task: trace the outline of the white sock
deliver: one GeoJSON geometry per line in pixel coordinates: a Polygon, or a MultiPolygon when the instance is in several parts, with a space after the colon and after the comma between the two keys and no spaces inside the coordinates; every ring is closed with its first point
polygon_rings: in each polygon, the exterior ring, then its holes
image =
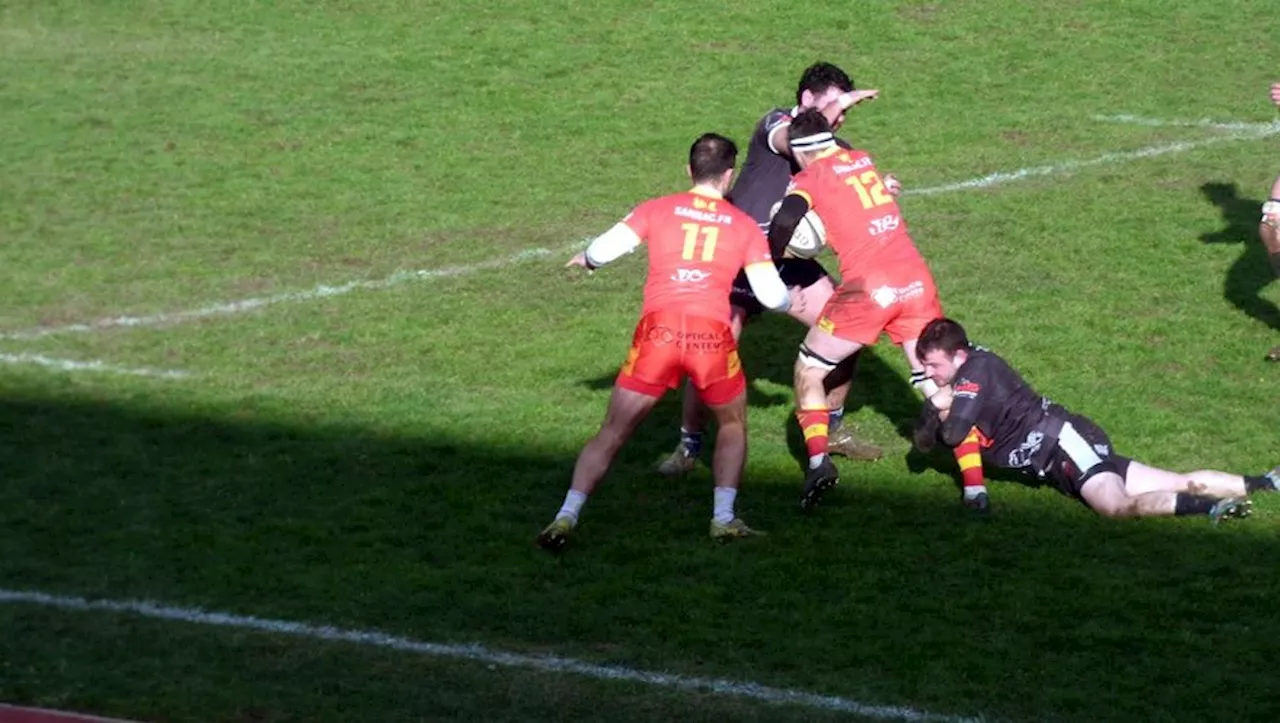
{"type": "Polygon", "coordinates": [[[809,457],[808,465],[811,470],[819,467],[826,456],[825,454],[821,454],[817,455],[813,455],[809,457]]]}
{"type": "Polygon", "coordinates": [[[963,491],[964,499],[969,500],[974,498],[981,494],[987,493],[986,487],[982,485],[973,485],[969,486],[964,486],[963,491]]]}
{"type": "Polygon", "coordinates": [[[587,495],[576,490],[570,489],[567,494],[560,510],[556,515],[556,519],[563,518],[568,518],[576,525],[580,511],[587,499],[587,495]]]}
{"type": "Polygon", "coordinates": [[[714,487],[714,502],[713,521],[720,524],[726,524],[731,523],[735,516],[734,507],[737,492],[737,488],[723,487],[714,487]]]}

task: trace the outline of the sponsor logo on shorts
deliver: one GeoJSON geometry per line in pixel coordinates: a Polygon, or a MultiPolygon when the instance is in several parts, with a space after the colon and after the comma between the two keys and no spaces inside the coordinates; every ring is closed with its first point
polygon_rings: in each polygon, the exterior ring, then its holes
{"type": "Polygon", "coordinates": [[[873,290],[870,295],[871,299],[883,308],[888,308],[894,304],[904,302],[924,295],[924,284],[920,281],[915,281],[901,287],[881,286],[873,290]]]}
{"type": "Polygon", "coordinates": [[[981,389],[979,383],[967,380],[961,380],[955,384],[953,395],[954,397],[975,398],[981,389]]]}
{"type": "Polygon", "coordinates": [[[741,362],[738,352],[735,350],[728,354],[727,376],[731,379],[741,373],[741,362]]]}
{"type": "Polygon", "coordinates": [[[1032,467],[1032,458],[1041,448],[1044,437],[1043,433],[1039,431],[1031,431],[1019,448],[1012,450],[1009,455],[1009,466],[1014,468],[1032,467]]]}
{"type": "Polygon", "coordinates": [[[680,350],[693,353],[710,353],[733,348],[733,340],[731,334],[727,332],[691,332],[677,331],[665,326],[654,326],[647,331],[645,337],[648,342],[656,346],[662,346],[673,344],[680,350]]]}
{"type": "Polygon", "coordinates": [[[713,275],[709,272],[706,272],[699,269],[691,269],[677,268],[674,274],[670,277],[672,281],[683,283],[699,283],[708,279],[713,275]]]}
{"type": "Polygon", "coordinates": [[[669,344],[675,341],[676,337],[676,333],[670,328],[663,326],[650,327],[646,335],[646,339],[650,342],[656,345],[662,345],[669,344]]]}

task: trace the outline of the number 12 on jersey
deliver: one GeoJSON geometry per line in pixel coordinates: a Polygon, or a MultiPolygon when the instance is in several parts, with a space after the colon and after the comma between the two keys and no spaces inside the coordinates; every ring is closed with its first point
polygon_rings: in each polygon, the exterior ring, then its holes
{"type": "Polygon", "coordinates": [[[706,262],[712,261],[718,236],[719,228],[715,226],[704,226],[692,223],[686,223],[681,225],[684,235],[684,241],[682,253],[682,259],[688,261],[694,260],[697,253],[698,246],[701,245],[701,261],[706,262]]]}
{"type": "Polygon", "coordinates": [[[855,190],[865,210],[892,203],[893,199],[886,191],[882,181],[874,170],[870,170],[858,175],[849,175],[844,182],[855,190]]]}

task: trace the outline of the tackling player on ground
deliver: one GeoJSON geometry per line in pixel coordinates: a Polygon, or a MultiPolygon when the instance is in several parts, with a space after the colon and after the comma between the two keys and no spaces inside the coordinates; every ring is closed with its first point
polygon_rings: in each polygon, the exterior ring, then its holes
{"type": "Polygon", "coordinates": [[[1110,517],[1173,515],[1207,515],[1214,521],[1249,515],[1251,504],[1246,494],[1280,489],[1280,466],[1256,477],[1204,470],[1182,474],[1151,467],[1115,454],[1107,434],[1088,418],[1071,412],[1037,394],[1003,358],[970,343],[964,328],[950,318],[931,321],[919,338],[916,351],[931,380],[941,388],[929,401],[937,411],[936,423],[917,440],[927,447],[936,439],[953,449],[972,442],[969,470],[976,468],[980,477],[983,462],[996,467],[1017,470],[1052,485],[1063,494],[1080,500],[1097,513],[1110,517]]]}
{"type": "Polygon", "coordinates": [[[819,215],[827,231],[827,244],[837,255],[842,279],[804,339],[794,368],[797,415],[809,456],[801,505],[805,510],[817,504],[825,492],[839,482],[838,472],[829,455],[830,411],[823,386],[824,378],[843,361],[876,342],[883,331],[902,348],[913,371],[911,384],[929,398],[937,389],[927,381],[915,353],[915,340],[928,322],[943,315],[935,283],[930,270],[912,240],[898,206],[866,151],[838,147],[827,119],[817,111],[807,111],[794,118],[788,130],[790,147],[802,171],[796,175],[769,228],[769,240],[775,257],[783,256],[799,222],[811,209],[819,215]]]}
{"type": "MultiPolygon", "coordinates": [[[[796,91],[796,106],[790,109],[776,108],[767,113],[755,126],[742,170],[728,195],[730,202],[753,218],[765,231],[793,176],[799,169],[791,153],[787,131],[793,117],[804,110],[817,109],[836,129],[843,123],[845,112],[854,105],[878,95],[878,90],[856,90],[850,77],[836,65],[820,62],[804,70],[796,91]]],[[[811,327],[834,289],[830,277],[817,261],[810,259],[779,259],[776,266],[786,286],[792,290],[795,302],[789,314],[811,327]]],[[[830,375],[827,381],[832,416],[829,447],[833,453],[864,460],[879,459],[883,453],[880,448],[857,440],[850,428],[841,425],[844,404],[857,362],[854,356],[830,375]]],[[[686,387],[684,397],[680,443],[670,456],[659,465],[658,470],[663,475],[681,474],[692,470],[700,453],[704,414],[695,395],[686,387]]],[[[732,328],[736,339],[746,322],[763,311],[763,306],[753,293],[744,274],[739,274],[730,297],[732,328]]],[[[888,178],[888,186],[896,193],[896,181],[888,178]]]]}
{"type": "MultiPolygon", "coordinates": [[[[1259,235],[1268,253],[1272,269],[1276,276],[1280,278],[1280,177],[1277,177],[1271,188],[1268,200],[1264,204],[1262,208],[1262,216],[1259,228],[1259,235]]],[[[1270,98],[1274,104],[1280,107],[1280,83],[1273,83],[1270,89],[1270,98]]],[[[1266,359],[1270,361],[1280,361],[1280,345],[1270,349],[1266,359]]]]}
{"type": "Polygon", "coordinates": [[[647,201],[568,262],[592,271],[648,242],[648,272],[641,315],[630,350],[618,376],[601,429],[583,448],[574,467],[570,490],[554,519],[537,538],[538,545],[553,552],[563,547],[576,525],[584,502],[605,474],[620,448],[668,389],[676,388],[686,375],[718,422],[713,462],[714,506],[709,535],[717,541],[757,534],[733,513],[746,453],[746,385],[730,324],[729,294],[734,276],[743,269],[756,296],[768,308],[786,312],[791,300],[774,266],[765,238],[754,220],[723,199],[733,175],[737,149],[731,140],[715,134],[704,134],[690,148],[688,172],[694,185],[692,190],[647,201]]]}

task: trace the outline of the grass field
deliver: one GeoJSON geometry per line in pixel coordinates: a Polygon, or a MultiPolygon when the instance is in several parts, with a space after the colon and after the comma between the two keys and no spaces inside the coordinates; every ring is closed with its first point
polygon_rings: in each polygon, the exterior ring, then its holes
{"type": "Polygon", "coordinates": [[[995,481],[990,520],[962,515],[949,460],[911,456],[903,430],[918,408],[899,353],[886,343],[864,359],[851,420],[890,454],[879,464],[840,463],[845,481],[815,517],[801,517],[789,379],[800,327],[770,316],[747,329],[742,350],[751,385],[751,453],[739,513],[770,536],[720,548],[705,538],[712,488],[706,469],[675,483],[649,471],[676,441],[678,399],[664,400],[586,508],[573,549],[554,559],[531,544],[561,502],[576,452],[597,426],[637,314],[644,260],[631,257],[587,278],[560,268],[569,254],[644,198],[684,188],[683,153],[704,130],[745,139],[765,109],[789,103],[800,70],[815,59],[835,61],[882,98],[853,112],[843,133],[905,182],[904,212],[937,277],[948,313],[1017,365],[1040,390],[1105,426],[1121,451],[1161,467],[1259,472],[1280,462],[1280,368],[1261,359],[1280,339],[1280,295],[1255,234],[1259,208],[1276,173],[1280,128],[1265,92],[1280,66],[1266,38],[1275,10],[1265,2],[1064,2],[1051,7],[1009,0],[835,4],[626,2],[306,2],[0,0],[0,270],[0,700],[150,721],[739,720],[1256,721],[1280,720],[1279,497],[1258,496],[1252,520],[1219,529],[1198,518],[1109,522],[1049,490],[995,481]],[[514,664],[14,598],[14,592],[207,610],[529,656],[514,664]],[[601,671],[658,672],[741,684],[691,691],[662,680],[600,680],[601,671]],[[540,655],[575,659],[595,673],[554,672],[540,655]]]}

